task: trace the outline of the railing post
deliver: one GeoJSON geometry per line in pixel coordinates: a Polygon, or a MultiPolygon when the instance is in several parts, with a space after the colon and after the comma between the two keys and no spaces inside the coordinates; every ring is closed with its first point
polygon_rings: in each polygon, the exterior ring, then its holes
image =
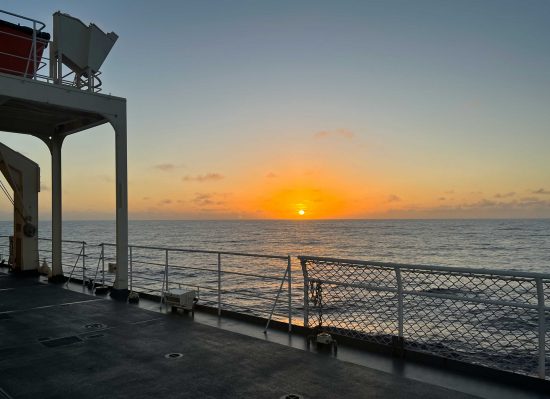
{"type": "Polygon", "coordinates": [[[303,317],[304,323],[304,327],[307,328],[309,324],[309,283],[307,267],[306,260],[303,258],[299,256],[302,268],[304,280],[304,312],[303,317]]]}
{"type": "Polygon", "coordinates": [[[130,292],[133,292],[133,263],[132,246],[129,246],[129,258],[130,278],[129,283],[130,287],[130,292]]]}
{"type": "Polygon", "coordinates": [[[86,244],[83,240],[82,245],[82,285],[85,286],[86,275],[85,270],[86,272],[86,257],[85,246],[86,244]]]}
{"type": "Polygon", "coordinates": [[[291,263],[291,257],[292,256],[288,255],[288,262],[287,266],[288,272],[288,332],[292,332],[292,284],[291,263]]]}
{"type": "Polygon", "coordinates": [[[32,45],[33,49],[33,79],[36,80],[37,70],[37,42],[36,27],[36,23],[37,22],[33,21],[33,41],[32,45]]]}
{"type": "Polygon", "coordinates": [[[217,265],[218,277],[218,316],[221,316],[221,309],[222,311],[221,304],[221,253],[218,253],[217,265]]]}
{"type": "Polygon", "coordinates": [[[403,328],[404,320],[403,322],[404,317],[403,310],[403,289],[402,284],[401,271],[399,267],[395,267],[395,271],[397,287],[398,310],[398,336],[403,339],[403,328]]]}
{"type": "Polygon", "coordinates": [[[101,247],[102,247],[101,251],[102,269],[102,286],[104,289],[105,285],[105,262],[104,245],[102,242],[101,247]]]}
{"type": "Polygon", "coordinates": [[[545,337],[546,331],[545,308],[545,302],[543,281],[541,277],[535,278],[537,290],[538,306],[538,352],[539,356],[538,363],[538,374],[541,379],[545,379],[545,370],[546,366],[545,361],[545,337]]]}
{"type": "Polygon", "coordinates": [[[168,281],[169,283],[168,274],[169,270],[168,263],[168,249],[166,249],[165,252],[165,289],[166,293],[169,289],[168,288],[168,281]]]}

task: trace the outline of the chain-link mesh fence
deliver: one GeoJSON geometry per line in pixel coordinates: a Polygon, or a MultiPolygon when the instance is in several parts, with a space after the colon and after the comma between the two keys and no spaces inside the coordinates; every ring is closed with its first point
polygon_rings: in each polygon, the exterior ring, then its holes
{"type": "Polygon", "coordinates": [[[384,345],[402,342],[405,349],[512,372],[548,378],[550,369],[550,306],[550,275],[529,273],[405,265],[311,257],[300,257],[304,276],[305,325],[335,334],[384,345]]]}

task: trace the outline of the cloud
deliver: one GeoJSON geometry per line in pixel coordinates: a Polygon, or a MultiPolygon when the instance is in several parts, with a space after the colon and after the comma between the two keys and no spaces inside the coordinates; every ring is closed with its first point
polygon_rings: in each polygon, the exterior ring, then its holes
{"type": "Polygon", "coordinates": [[[159,202],[159,205],[168,205],[172,204],[172,200],[170,199],[164,199],[159,202]]]}
{"type": "Polygon", "coordinates": [[[387,197],[386,202],[389,203],[396,202],[400,202],[401,200],[402,199],[398,196],[394,194],[391,194],[387,197]]]}
{"type": "Polygon", "coordinates": [[[353,139],[356,135],[351,131],[347,129],[339,129],[330,131],[324,130],[326,131],[320,131],[316,133],[313,135],[314,139],[323,139],[331,137],[336,137],[348,139],[353,139]]]}
{"type": "Polygon", "coordinates": [[[171,171],[175,169],[176,167],[174,164],[170,163],[164,163],[155,165],[154,164],[154,168],[163,171],[171,171]]]}
{"type": "Polygon", "coordinates": [[[445,201],[446,199],[446,197],[439,197],[438,200],[441,201],[445,201]]]}
{"type": "Polygon", "coordinates": [[[208,173],[204,175],[200,175],[192,176],[187,175],[182,178],[183,181],[195,181],[199,182],[218,181],[224,179],[224,176],[218,173],[208,173]]]}
{"type": "Polygon", "coordinates": [[[277,174],[274,173],[274,172],[270,172],[266,174],[266,178],[274,178],[278,177],[277,174]]]}
{"type": "Polygon", "coordinates": [[[535,194],[548,195],[550,194],[550,190],[547,190],[543,188],[539,188],[538,190],[532,190],[531,193],[535,194]]]}
{"type": "Polygon", "coordinates": [[[498,193],[493,196],[496,198],[509,198],[515,196],[516,193],[514,192],[509,192],[507,193],[502,193],[504,194],[498,193]]]}
{"type": "Polygon", "coordinates": [[[196,193],[192,201],[196,205],[201,207],[210,206],[222,206],[226,204],[226,199],[229,194],[221,193],[196,193]]]}
{"type": "Polygon", "coordinates": [[[449,191],[445,191],[444,194],[451,195],[455,193],[455,191],[453,190],[447,190],[449,191]]]}
{"type": "Polygon", "coordinates": [[[49,186],[42,183],[40,183],[40,191],[49,191],[50,189],[50,187],[49,186]]]}

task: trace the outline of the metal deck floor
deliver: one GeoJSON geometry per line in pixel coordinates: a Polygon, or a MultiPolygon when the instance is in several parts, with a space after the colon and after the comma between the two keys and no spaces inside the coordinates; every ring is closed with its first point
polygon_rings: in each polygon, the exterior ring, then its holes
{"type": "Polygon", "coordinates": [[[319,355],[268,342],[194,322],[176,315],[164,315],[125,304],[77,293],[57,286],[42,284],[35,279],[20,279],[0,273],[0,387],[8,398],[152,398],[277,398],[290,393],[300,394],[307,398],[467,398],[464,394],[319,355]],[[164,355],[173,352],[183,353],[180,359],[167,359],[164,355]]]}
{"type": "Polygon", "coordinates": [[[312,353],[199,323],[181,316],[161,314],[134,306],[71,291],[55,285],[42,284],[36,279],[22,279],[0,272],[0,397],[15,398],[218,398],[279,398],[290,393],[301,394],[305,399],[322,398],[462,398],[473,397],[463,393],[336,359],[329,356],[312,353]],[[182,357],[168,360],[164,355],[172,352],[183,353],[182,357]]]}

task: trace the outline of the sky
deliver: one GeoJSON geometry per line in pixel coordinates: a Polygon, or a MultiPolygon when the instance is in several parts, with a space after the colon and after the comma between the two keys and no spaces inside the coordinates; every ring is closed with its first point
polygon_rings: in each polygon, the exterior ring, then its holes
{"type": "MultiPolygon", "coordinates": [[[[51,14],[58,9],[120,36],[102,68],[103,92],[128,98],[128,148],[129,210],[131,219],[500,218],[550,218],[550,2],[544,0],[424,1],[110,1],[0,1],[0,8],[44,21],[51,34],[51,14]]],[[[114,132],[106,125],[70,136],[63,146],[63,216],[65,220],[113,219],[115,210],[114,169],[114,132]]],[[[34,160],[41,166],[40,219],[51,219],[50,162],[47,146],[32,137],[0,131],[0,141],[34,160]]],[[[11,219],[11,204],[0,196],[0,219],[11,219]]]]}

